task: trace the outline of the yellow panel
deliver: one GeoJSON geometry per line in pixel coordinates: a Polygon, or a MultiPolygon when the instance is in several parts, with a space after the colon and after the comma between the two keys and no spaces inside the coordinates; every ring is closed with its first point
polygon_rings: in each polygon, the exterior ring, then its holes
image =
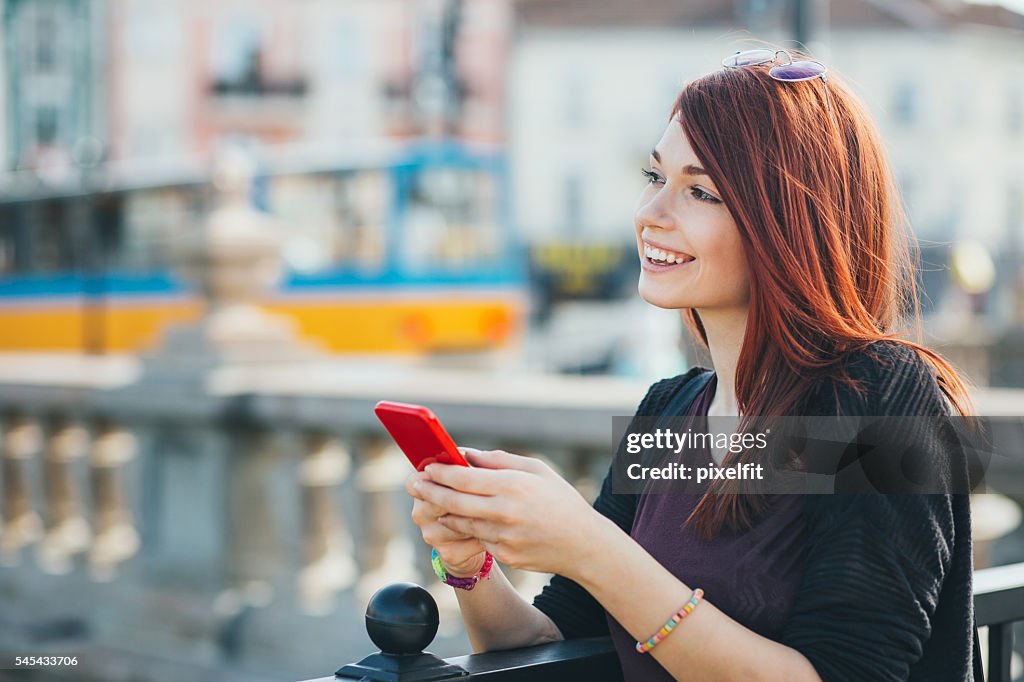
{"type": "Polygon", "coordinates": [[[521,306],[496,297],[492,300],[408,301],[382,300],[376,301],[274,304],[266,307],[273,312],[286,314],[295,319],[302,334],[317,340],[329,350],[336,352],[423,352],[435,350],[467,350],[493,348],[508,340],[515,331],[523,312],[521,306]]]}
{"type": "Polygon", "coordinates": [[[81,308],[32,309],[19,307],[0,310],[0,349],[13,351],[40,350],[78,351],[84,348],[85,325],[81,308]]]}
{"type": "Polygon", "coordinates": [[[148,348],[158,340],[161,332],[167,324],[197,320],[203,307],[193,300],[179,303],[154,303],[147,305],[124,305],[108,304],[100,306],[64,306],[36,310],[17,307],[0,310],[0,350],[104,351],[109,352],[139,351],[148,348]]]}
{"type": "MultiPolygon", "coordinates": [[[[373,301],[284,302],[266,306],[269,312],[287,315],[295,320],[300,333],[332,352],[386,352],[413,353],[446,350],[468,350],[493,348],[507,342],[517,331],[524,313],[522,303],[496,297],[492,299],[422,301],[385,299],[373,301]]],[[[14,308],[0,309],[0,350],[87,350],[88,346],[112,352],[144,351],[157,343],[168,325],[197,321],[204,309],[200,301],[192,299],[173,303],[121,304],[114,302],[87,310],[71,306],[41,310],[14,308]]]]}

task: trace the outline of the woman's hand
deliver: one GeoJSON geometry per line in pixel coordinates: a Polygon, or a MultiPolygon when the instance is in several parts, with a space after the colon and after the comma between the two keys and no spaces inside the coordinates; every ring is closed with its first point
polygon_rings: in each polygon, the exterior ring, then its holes
{"type": "Polygon", "coordinates": [[[439,517],[437,523],[459,538],[473,537],[499,561],[514,568],[571,576],[592,546],[597,525],[603,517],[566,481],[540,460],[499,451],[482,451],[466,448],[459,448],[473,467],[434,463],[426,467],[427,479],[418,479],[411,484],[421,500],[431,505],[431,513],[439,517]]]}
{"type": "Polygon", "coordinates": [[[469,535],[452,530],[439,523],[438,517],[445,515],[446,511],[424,500],[417,488],[418,482],[431,480],[429,475],[422,472],[415,472],[406,480],[406,490],[414,499],[412,519],[419,528],[424,540],[436,549],[447,571],[454,577],[469,577],[481,571],[485,557],[485,549],[478,540],[469,535]]]}

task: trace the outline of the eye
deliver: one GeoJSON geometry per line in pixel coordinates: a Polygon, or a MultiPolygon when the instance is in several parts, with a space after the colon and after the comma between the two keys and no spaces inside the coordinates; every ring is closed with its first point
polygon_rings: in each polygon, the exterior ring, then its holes
{"type": "Polygon", "coordinates": [[[721,203],[721,201],[712,195],[698,187],[691,187],[691,194],[700,201],[715,204],[721,203]]]}
{"type": "Polygon", "coordinates": [[[658,174],[651,169],[643,168],[641,170],[642,175],[648,179],[648,183],[664,182],[658,174]]]}

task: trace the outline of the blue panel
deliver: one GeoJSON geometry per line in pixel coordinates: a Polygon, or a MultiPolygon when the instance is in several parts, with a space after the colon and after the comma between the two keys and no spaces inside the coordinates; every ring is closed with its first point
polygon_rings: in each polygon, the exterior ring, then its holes
{"type": "MultiPolygon", "coordinates": [[[[287,273],[278,289],[287,292],[342,290],[357,290],[361,288],[412,288],[427,290],[433,287],[497,288],[511,288],[525,286],[526,272],[518,265],[523,259],[510,257],[497,267],[450,270],[437,269],[406,273],[389,270],[362,270],[350,268],[337,268],[314,273],[287,273]]],[[[178,296],[191,292],[191,287],[169,271],[132,272],[118,271],[99,277],[68,273],[0,278],[0,298],[50,298],[90,296],[178,296]]]]}
{"type": "Polygon", "coordinates": [[[110,273],[104,276],[92,276],[80,274],[60,273],[41,275],[23,275],[15,277],[0,278],[0,298],[23,297],[63,297],[106,294],[151,296],[156,295],[179,295],[188,291],[189,287],[169,271],[133,272],[122,271],[110,273]]]}
{"type": "Polygon", "coordinates": [[[386,288],[407,288],[428,289],[432,287],[464,287],[468,289],[484,287],[504,287],[525,285],[525,274],[518,269],[512,267],[491,269],[457,270],[434,270],[414,273],[400,273],[392,270],[380,272],[374,271],[334,270],[311,274],[292,273],[287,276],[281,288],[288,291],[319,289],[357,289],[361,287],[386,288]]]}

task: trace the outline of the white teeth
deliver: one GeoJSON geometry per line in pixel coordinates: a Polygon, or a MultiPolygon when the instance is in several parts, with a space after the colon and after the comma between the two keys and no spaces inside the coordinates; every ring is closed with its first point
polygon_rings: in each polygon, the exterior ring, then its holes
{"type": "Polygon", "coordinates": [[[644,255],[654,261],[661,261],[670,264],[687,262],[691,259],[684,256],[664,251],[664,250],[654,248],[644,243],[644,255]]]}

